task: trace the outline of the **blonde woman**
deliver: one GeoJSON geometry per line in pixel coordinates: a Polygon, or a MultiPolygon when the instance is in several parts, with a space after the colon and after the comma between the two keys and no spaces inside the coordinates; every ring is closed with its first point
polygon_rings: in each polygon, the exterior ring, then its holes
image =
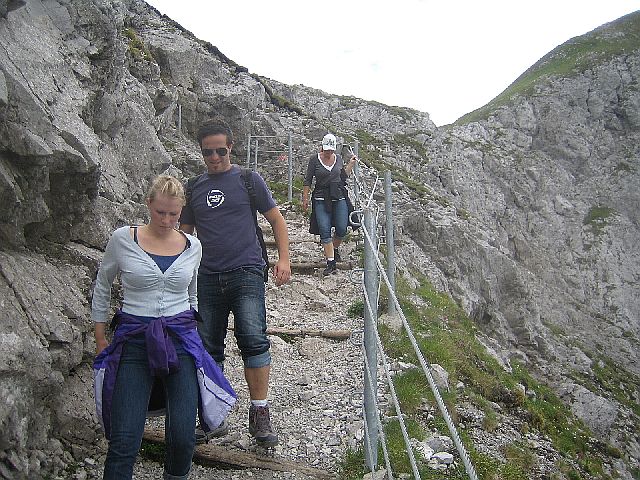
{"type": "Polygon", "coordinates": [[[213,430],[223,421],[235,401],[235,394],[215,363],[204,350],[196,329],[197,307],[197,273],[202,253],[201,245],[198,239],[175,228],[185,201],[182,183],[170,176],[162,175],[154,180],[146,199],[150,219],[148,224],[122,227],[114,231],[108,243],[98,272],[92,300],[92,317],[95,323],[96,357],[94,364],[96,403],[98,415],[109,443],[103,479],[130,479],[141,442],[152,388],[157,384],[166,408],[165,437],[166,445],[164,479],[186,479],[189,473],[195,442],[194,427],[199,405],[201,422],[213,430]],[[115,329],[111,345],[106,339],[106,325],[110,304],[112,283],[119,273],[123,289],[123,303],[110,323],[115,329]]]}

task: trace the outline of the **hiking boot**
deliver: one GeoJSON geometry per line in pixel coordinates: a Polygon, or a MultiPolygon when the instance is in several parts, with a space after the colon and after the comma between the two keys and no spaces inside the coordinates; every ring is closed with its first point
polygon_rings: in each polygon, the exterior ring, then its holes
{"type": "Polygon", "coordinates": [[[218,426],[218,427],[212,430],[205,432],[200,424],[196,428],[195,432],[196,440],[196,444],[201,444],[206,443],[213,438],[216,438],[226,436],[228,433],[229,428],[226,419],[218,426]]]}
{"type": "Polygon", "coordinates": [[[274,447],[279,443],[277,434],[273,430],[271,424],[269,410],[269,406],[258,406],[251,405],[249,411],[249,433],[255,438],[258,445],[264,447],[274,447]]]}
{"type": "Polygon", "coordinates": [[[336,259],[332,260],[334,261],[327,261],[327,266],[323,271],[323,276],[326,276],[337,273],[336,259]]]}
{"type": "Polygon", "coordinates": [[[334,249],[334,258],[336,262],[341,262],[342,260],[342,259],[339,252],[337,247],[335,248],[334,249]]]}

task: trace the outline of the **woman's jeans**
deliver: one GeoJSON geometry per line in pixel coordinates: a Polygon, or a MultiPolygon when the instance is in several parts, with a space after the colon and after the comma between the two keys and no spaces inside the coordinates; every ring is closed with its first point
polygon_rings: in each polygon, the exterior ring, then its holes
{"type": "Polygon", "coordinates": [[[243,267],[227,272],[207,274],[199,274],[197,282],[198,311],[203,321],[198,324],[198,332],[205,348],[216,362],[222,366],[225,358],[225,341],[230,311],[234,313],[234,331],[237,343],[241,353],[245,368],[260,368],[271,364],[270,345],[266,332],[265,286],[262,267],[243,267]]]}
{"type": "Polygon", "coordinates": [[[326,244],[332,241],[331,229],[333,224],[335,227],[335,237],[341,239],[346,236],[348,223],[348,207],[345,199],[331,201],[333,209],[328,209],[324,200],[314,200],[313,205],[320,235],[321,243],[326,244]]]}
{"type": "MultiPolygon", "coordinates": [[[[124,346],[118,370],[113,396],[111,415],[111,436],[104,471],[103,480],[122,479],[131,479],[136,456],[140,448],[144,429],[148,403],[154,379],[149,370],[145,344],[127,342],[124,346]]],[[[198,389],[195,365],[192,357],[187,354],[179,355],[180,369],[176,372],[160,378],[164,386],[166,401],[165,435],[166,451],[164,470],[164,479],[187,479],[190,470],[195,443],[195,422],[198,404],[198,389]]]]}

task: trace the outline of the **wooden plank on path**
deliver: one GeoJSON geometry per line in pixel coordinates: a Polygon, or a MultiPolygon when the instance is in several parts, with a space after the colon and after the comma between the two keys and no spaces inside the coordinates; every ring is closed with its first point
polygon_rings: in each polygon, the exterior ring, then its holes
{"type": "MultiPolygon", "coordinates": [[[[266,334],[271,335],[278,335],[301,336],[306,336],[319,337],[339,340],[350,339],[352,332],[351,330],[321,330],[299,329],[292,329],[273,327],[275,328],[267,328],[266,334]]],[[[231,325],[227,328],[230,332],[235,330],[234,326],[231,325]]]]}
{"type": "MultiPolygon", "coordinates": [[[[291,262],[291,271],[307,271],[326,267],[326,262],[291,262]]],[[[336,267],[340,270],[349,270],[355,267],[350,260],[346,262],[337,262],[336,267]]],[[[275,263],[274,261],[270,261],[270,267],[274,267],[275,263]]]]}
{"type": "MultiPolygon", "coordinates": [[[[319,245],[321,245],[319,240],[309,239],[299,239],[289,238],[289,243],[290,245],[294,244],[309,243],[316,243],[319,245]]],[[[269,239],[265,239],[265,245],[268,247],[276,247],[276,243],[275,240],[269,239]]]]}
{"type": "MultiPolygon", "coordinates": [[[[241,469],[252,468],[288,472],[297,472],[321,479],[329,479],[336,477],[329,472],[304,465],[291,461],[271,456],[261,455],[232,448],[209,444],[196,445],[193,458],[195,463],[206,466],[241,469]]],[[[159,444],[164,444],[164,430],[160,428],[154,428],[147,426],[144,432],[144,440],[159,444]]]]}
{"type": "Polygon", "coordinates": [[[319,330],[297,329],[275,328],[268,328],[266,334],[272,335],[306,336],[319,337],[334,339],[347,339],[351,337],[351,330],[319,330]]]}

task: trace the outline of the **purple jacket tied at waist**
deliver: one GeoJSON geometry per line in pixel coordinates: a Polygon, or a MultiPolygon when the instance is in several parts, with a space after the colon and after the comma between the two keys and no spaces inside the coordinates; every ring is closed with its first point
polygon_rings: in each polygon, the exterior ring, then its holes
{"type": "Polygon", "coordinates": [[[106,439],[110,438],[110,419],[112,396],[123,346],[128,339],[143,332],[145,336],[149,367],[153,375],[162,377],[177,371],[181,366],[170,333],[179,341],[186,352],[193,357],[197,373],[199,390],[199,407],[198,412],[201,424],[206,431],[217,428],[226,417],[236,401],[236,394],[219,367],[204,348],[196,329],[195,310],[188,310],[170,317],[159,317],[147,323],[121,311],[116,312],[118,323],[113,340],[94,360],[95,397],[97,416],[105,432],[106,439]]]}

